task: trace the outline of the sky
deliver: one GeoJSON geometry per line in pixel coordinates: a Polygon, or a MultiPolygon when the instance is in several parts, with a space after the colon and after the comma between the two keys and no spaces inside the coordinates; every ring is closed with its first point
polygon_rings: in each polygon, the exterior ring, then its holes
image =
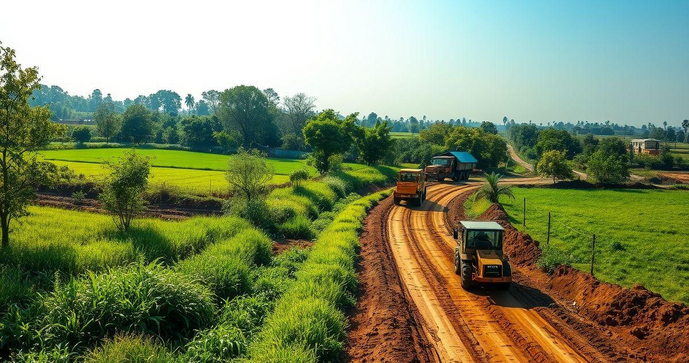
{"type": "Polygon", "coordinates": [[[149,0],[87,1],[32,0],[1,3],[0,42],[16,50],[21,65],[38,67],[45,84],[58,85],[73,95],[88,95],[95,87],[119,100],[170,88],[184,97],[188,92],[198,97],[207,89],[223,90],[241,84],[274,89],[283,97],[301,92],[316,97],[318,109],[332,108],[343,114],[373,112],[395,119],[412,116],[446,120],[461,118],[501,122],[503,115],[520,122],[579,121],[606,121],[638,125],[654,122],[678,126],[689,114],[689,0],[526,1],[379,1],[371,0],[327,1],[153,1],[149,0]]]}

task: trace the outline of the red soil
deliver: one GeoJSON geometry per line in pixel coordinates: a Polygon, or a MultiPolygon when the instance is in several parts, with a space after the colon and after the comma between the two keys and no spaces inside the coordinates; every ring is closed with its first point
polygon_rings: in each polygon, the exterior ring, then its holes
{"type": "Polygon", "coordinates": [[[385,239],[385,222],[393,200],[388,198],[372,209],[364,223],[364,229],[360,237],[361,247],[359,273],[359,294],[355,310],[350,317],[350,324],[345,359],[356,362],[428,362],[432,360],[426,355],[427,349],[423,348],[425,344],[415,322],[415,313],[405,297],[405,293],[395,267],[395,263],[385,239]]]}
{"type": "Polygon", "coordinates": [[[567,266],[559,266],[551,276],[536,268],[536,262],[540,254],[538,243],[528,235],[517,230],[511,225],[502,206],[495,204],[483,214],[481,219],[494,220],[501,224],[506,229],[504,245],[512,263],[519,267],[521,272],[529,276],[529,282],[533,283],[553,296],[571,303],[579,314],[584,316],[599,326],[610,331],[611,339],[619,339],[630,352],[636,352],[635,357],[643,360],[689,362],[689,307],[684,305],[667,301],[660,296],[638,285],[631,289],[614,284],[605,283],[588,274],[567,266]]]}

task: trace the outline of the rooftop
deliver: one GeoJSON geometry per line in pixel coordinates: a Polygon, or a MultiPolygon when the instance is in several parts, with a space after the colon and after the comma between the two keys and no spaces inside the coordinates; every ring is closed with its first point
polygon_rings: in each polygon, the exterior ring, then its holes
{"type": "Polygon", "coordinates": [[[446,156],[453,156],[457,158],[460,162],[465,163],[477,163],[478,161],[469,152],[459,151],[450,151],[443,154],[441,155],[446,156]]]}
{"type": "Polygon", "coordinates": [[[460,223],[465,229],[476,230],[489,230],[504,231],[504,228],[496,222],[492,221],[460,221],[460,223]]]}

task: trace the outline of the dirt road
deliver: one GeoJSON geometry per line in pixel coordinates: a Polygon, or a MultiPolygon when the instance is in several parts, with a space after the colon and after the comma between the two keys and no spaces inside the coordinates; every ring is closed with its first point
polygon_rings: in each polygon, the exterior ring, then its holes
{"type": "Polygon", "coordinates": [[[527,170],[532,172],[534,171],[534,167],[530,164],[519,157],[519,156],[514,149],[510,144],[507,144],[508,149],[510,154],[510,157],[516,162],[527,170]]]}
{"type": "Polygon", "coordinates": [[[604,361],[610,359],[588,343],[588,339],[561,325],[553,326],[551,316],[539,314],[538,304],[521,292],[517,283],[508,291],[479,289],[469,292],[462,289],[459,276],[455,275],[453,268],[453,250],[455,243],[446,222],[445,209],[449,202],[459,195],[476,188],[477,184],[468,183],[464,185],[450,184],[439,184],[429,187],[427,200],[421,207],[391,206],[387,218],[385,235],[390,247],[406,296],[415,309],[421,330],[430,344],[435,360],[443,362],[466,361],[508,361],[569,362],[604,361]]]}

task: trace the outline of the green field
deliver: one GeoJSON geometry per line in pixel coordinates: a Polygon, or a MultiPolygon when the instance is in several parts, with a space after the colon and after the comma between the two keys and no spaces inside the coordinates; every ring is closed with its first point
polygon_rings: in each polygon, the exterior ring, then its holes
{"type": "Polygon", "coordinates": [[[394,139],[410,138],[414,137],[418,137],[418,133],[414,134],[413,134],[409,132],[390,132],[391,137],[394,139]]]}
{"type": "MultiPolygon", "coordinates": [[[[138,149],[137,153],[150,157],[152,166],[150,183],[153,188],[158,187],[163,184],[168,187],[178,189],[183,193],[198,195],[224,194],[227,190],[227,183],[224,172],[229,159],[228,155],[215,154],[175,150],[149,149],[138,149]]],[[[121,156],[123,152],[130,149],[120,148],[106,148],[102,149],[73,149],[40,151],[43,158],[52,162],[59,166],[67,166],[78,175],[83,174],[87,180],[97,182],[103,179],[108,171],[103,163],[121,156]]],[[[268,162],[273,166],[275,174],[270,184],[276,185],[283,184],[289,181],[289,173],[297,169],[306,167],[313,176],[317,175],[315,169],[306,165],[306,160],[269,158],[268,162]]],[[[350,169],[355,170],[364,166],[356,164],[346,164],[350,169]]]]}
{"type": "MultiPolygon", "coordinates": [[[[687,221],[687,207],[689,203],[689,193],[685,191],[641,190],[567,190],[540,188],[513,188],[516,200],[503,203],[514,225],[521,229],[523,197],[527,198],[527,232],[544,245],[546,240],[548,211],[552,213],[551,245],[557,250],[562,251],[571,265],[588,272],[590,268],[592,233],[597,235],[595,275],[602,280],[630,287],[639,282],[669,300],[689,303],[689,241],[689,225],[687,221]]],[[[478,212],[488,206],[481,202],[473,212],[478,212]]]]}

